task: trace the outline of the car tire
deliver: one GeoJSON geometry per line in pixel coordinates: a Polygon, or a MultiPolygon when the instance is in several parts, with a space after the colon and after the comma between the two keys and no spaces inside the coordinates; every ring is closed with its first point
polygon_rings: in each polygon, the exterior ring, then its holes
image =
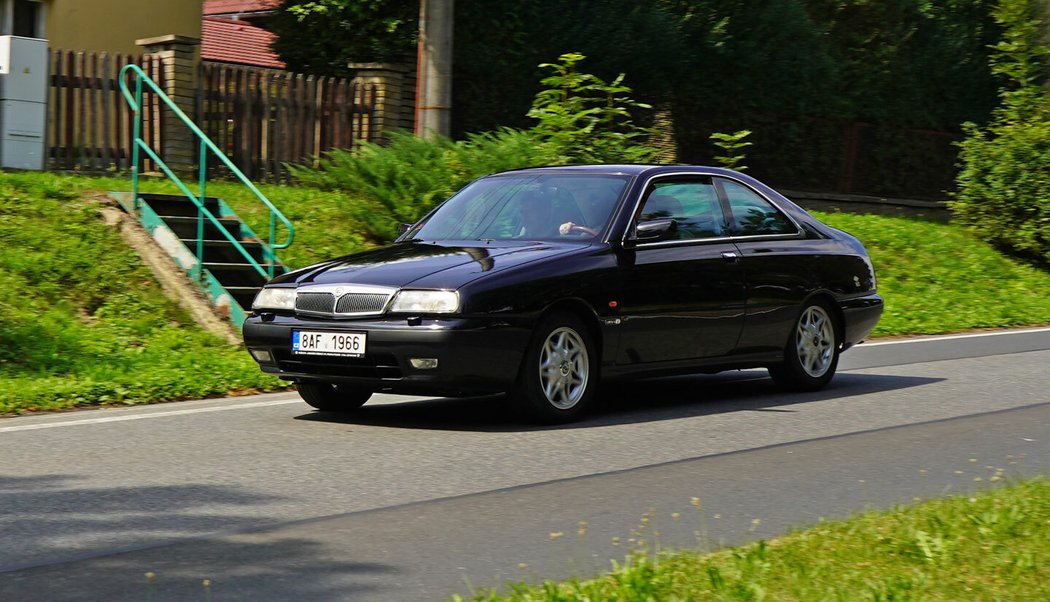
{"type": "Polygon", "coordinates": [[[841,337],[834,318],[833,310],[824,302],[808,302],[799,313],[784,351],[784,359],[781,365],[768,367],[770,375],[777,384],[787,389],[797,391],[816,391],[826,386],[834,375],[838,363],[841,337]]]}
{"type": "Polygon", "coordinates": [[[346,412],[358,409],[372,396],[372,391],[351,385],[320,382],[301,382],[296,384],[296,388],[301,398],[309,405],[319,410],[329,412],[346,412]]]}
{"type": "Polygon", "coordinates": [[[583,321],[573,314],[558,312],[543,317],[537,325],[521,366],[516,389],[512,394],[517,410],[527,418],[543,424],[558,424],[576,420],[586,412],[597,390],[599,361],[591,332],[583,321]]]}

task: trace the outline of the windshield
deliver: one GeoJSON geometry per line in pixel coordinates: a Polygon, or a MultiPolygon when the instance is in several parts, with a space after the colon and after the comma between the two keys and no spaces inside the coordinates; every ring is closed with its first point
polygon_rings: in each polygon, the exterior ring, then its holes
{"type": "Polygon", "coordinates": [[[543,240],[560,239],[583,240],[596,238],[606,226],[628,181],[629,176],[585,174],[534,174],[490,177],[475,181],[448,200],[423,222],[418,224],[407,239],[435,241],[452,240],[503,240],[508,239],[543,240]]]}

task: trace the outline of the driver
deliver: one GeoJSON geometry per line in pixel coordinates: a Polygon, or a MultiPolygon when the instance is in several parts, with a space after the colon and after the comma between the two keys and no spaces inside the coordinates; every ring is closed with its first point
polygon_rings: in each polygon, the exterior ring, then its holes
{"type": "Polygon", "coordinates": [[[566,221],[559,224],[554,213],[552,205],[553,194],[545,191],[535,190],[522,195],[520,204],[521,222],[522,226],[517,236],[533,238],[549,238],[574,234],[598,235],[595,230],[571,221],[566,221]]]}

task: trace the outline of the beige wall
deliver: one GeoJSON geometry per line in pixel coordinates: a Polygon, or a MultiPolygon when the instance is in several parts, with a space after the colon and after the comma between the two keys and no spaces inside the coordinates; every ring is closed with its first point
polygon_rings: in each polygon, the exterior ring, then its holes
{"type": "Polygon", "coordinates": [[[201,33],[202,0],[46,0],[46,36],[52,49],[73,50],[135,54],[142,53],[143,49],[135,44],[135,40],[173,34],[200,39],[201,33]]]}

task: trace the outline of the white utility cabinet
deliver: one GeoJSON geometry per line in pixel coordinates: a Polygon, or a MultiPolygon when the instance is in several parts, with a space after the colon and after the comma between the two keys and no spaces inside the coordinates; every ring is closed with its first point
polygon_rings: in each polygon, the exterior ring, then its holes
{"type": "Polygon", "coordinates": [[[45,129],[47,94],[48,54],[48,41],[43,39],[5,35],[0,37],[0,167],[7,168],[39,170],[44,169],[45,151],[45,129]]]}

